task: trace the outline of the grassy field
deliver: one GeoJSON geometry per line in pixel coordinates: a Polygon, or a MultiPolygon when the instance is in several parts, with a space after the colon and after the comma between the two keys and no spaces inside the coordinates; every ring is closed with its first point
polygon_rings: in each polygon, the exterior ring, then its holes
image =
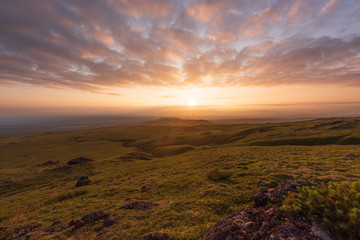
{"type": "Polygon", "coordinates": [[[250,203],[250,195],[261,188],[270,188],[285,180],[305,180],[315,182],[338,182],[360,180],[360,118],[342,119],[322,119],[303,122],[256,124],[217,124],[205,121],[184,121],[173,119],[164,119],[135,126],[119,126],[106,128],[0,139],[0,240],[21,235],[26,229],[31,239],[138,239],[146,233],[166,233],[177,239],[200,239],[207,228],[225,216],[237,211],[250,203]],[[92,211],[102,211],[109,214],[115,220],[115,224],[99,231],[95,231],[99,224],[87,225],[75,231],[66,228],[59,231],[49,231],[49,226],[55,221],[60,221],[66,227],[72,219],[79,219],[92,211]],[[139,200],[154,202],[160,205],[145,211],[119,208],[125,204],[139,200]],[[68,161],[81,155],[95,160],[86,164],[65,167],[68,161]],[[212,180],[208,178],[210,172],[217,169],[232,176],[223,180],[212,180]],[[78,177],[87,175],[91,181],[91,185],[75,188],[78,177]],[[40,165],[47,161],[58,162],[53,165],[40,165]]]}

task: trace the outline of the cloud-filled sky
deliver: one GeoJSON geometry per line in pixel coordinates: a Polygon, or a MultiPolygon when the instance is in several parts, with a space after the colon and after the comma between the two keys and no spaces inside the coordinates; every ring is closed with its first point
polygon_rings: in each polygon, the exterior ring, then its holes
{"type": "MultiPolygon", "coordinates": [[[[55,95],[60,96],[67,92],[74,95],[82,91],[93,102],[101,98],[105,104],[120,98],[123,103],[137,105],[153,101],[156,106],[166,102],[180,104],[170,99],[189,96],[210,105],[219,100],[234,99],[230,104],[249,102],[242,97],[242,102],[237,102],[236,93],[230,89],[246,89],[244,96],[266,96],[266,89],[270,89],[269,102],[282,103],[288,94],[286,88],[297,89],[304,94],[295,95],[297,102],[312,101],[333,101],[332,96],[338,93],[342,96],[335,101],[360,101],[354,89],[360,90],[360,0],[201,0],[63,0],[0,0],[0,94],[1,106],[24,105],[31,98],[51,92],[59,91],[55,95]],[[323,99],[307,99],[309,94],[317,98],[315,93],[319,93],[323,99]],[[150,100],[136,100],[140,95],[150,100]],[[206,94],[204,89],[213,89],[206,94]],[[331,92],[338,88],[340,92],[331,92]],[[205,102],[211,98],[214,102],[205,102]]],[[[63,103],[57,98],[56,106],[70,106],[64,97],[63,103]]],[[[249,103],[266,103],[258,99],[249,103]]],[[[40,101],[47,101],[45,96],[40,101]]],[[[92,105],[90,100],[85,105],[92,105]]],[[[71,96],[73,102],[77,97],[71,96]]]]}

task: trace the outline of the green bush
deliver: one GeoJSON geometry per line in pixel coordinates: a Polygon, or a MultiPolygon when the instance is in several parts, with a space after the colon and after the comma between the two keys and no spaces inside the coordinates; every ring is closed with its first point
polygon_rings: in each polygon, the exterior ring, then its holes
{"type": "Polygon", "coordinates": [[[78,190],[66,192],[63,192],[52,198],[45,201],[44,204],[47,205],[58,203],[66,200],[75,198],[79,196],[84,195],[88,193],[88,190],[86,189],[82,189],[78,190]]]}
{"type": "Polygon", "coordinates": [[[207,178],[210,180],[215,181],[228,180],[232,174],[231,172],[222,170],[218,170],[217,168],[210,170],[207,175],[207,178]]]}
{"type": "Polygon", "coordinates": [[[281,208],[282,211],[292,215],[301,215],[306,217],[311,221],[315,221],[321,224],[340,239],[360,239],[360,180],[359,182],[355,182],[351,185],[345,184],[336,185],[330,182],[328,186],[324,184],[319,188],[311,187],[303,187],[298,189],[300,193],[290,193],[281,208]]]}

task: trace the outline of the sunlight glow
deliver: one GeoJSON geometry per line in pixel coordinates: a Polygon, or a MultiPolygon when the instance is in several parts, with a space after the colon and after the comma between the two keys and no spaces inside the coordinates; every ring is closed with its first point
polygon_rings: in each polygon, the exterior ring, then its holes
{"type": "Polygon", "coordinates": [[[189,106],[195,106],[196,104],[196,102],[194,98],[189,98],[187,104],[189,106]]]}

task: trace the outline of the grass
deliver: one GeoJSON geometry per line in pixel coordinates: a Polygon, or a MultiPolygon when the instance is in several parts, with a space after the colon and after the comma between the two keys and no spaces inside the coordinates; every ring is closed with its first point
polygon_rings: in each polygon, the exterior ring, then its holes
{"type": "Polygon", "coordinates": [[[315,182],[350,182],[360,179],[360,148],[356,140],[360,137],[359,119],[352,119],[340,119],[341,123],[334,123],[338,119],[323,119],[303,122],[267,124],[217,124],[157,126],[155,122],[150,125],[125,126],[12,138],[0,139],[0,227],[6,227],[0,233],[0,239],[6,239],[25,228],[36,227],[31,233],[34,238],[47,239],[137,239],[147,233],[167,234],[178,239],[200,239],[207,228],[229,214],[236,212],[250,203],[250,196],[258,189],[272,187],[283,180],[305,180],[315,182]],[[65,231],[50,233],[43,231],[55,221],[61,221],[66,224],[93,211],[103,211],[110,214],[117,222],[99,234],[94,229],[98,226],[86,226],[74,232],[65,231]],[[155,202],[160,205],[146,211],[119,209],[123,204],[138,200],[155,202]],[[61,167],[73,158],[81,156],[92,158],[93,162],[68,168],[61,167]],[[79,188],[74,187],[78,177],[88,175],[92,184],[79,188]],[[49,160],[58,161],[59,165],[37,166],[49,160]],[[347,122],[352,122],[352,128],[340,128],[347,122]],[[337,126],[336,130],[329,129],[337,126]]]}

